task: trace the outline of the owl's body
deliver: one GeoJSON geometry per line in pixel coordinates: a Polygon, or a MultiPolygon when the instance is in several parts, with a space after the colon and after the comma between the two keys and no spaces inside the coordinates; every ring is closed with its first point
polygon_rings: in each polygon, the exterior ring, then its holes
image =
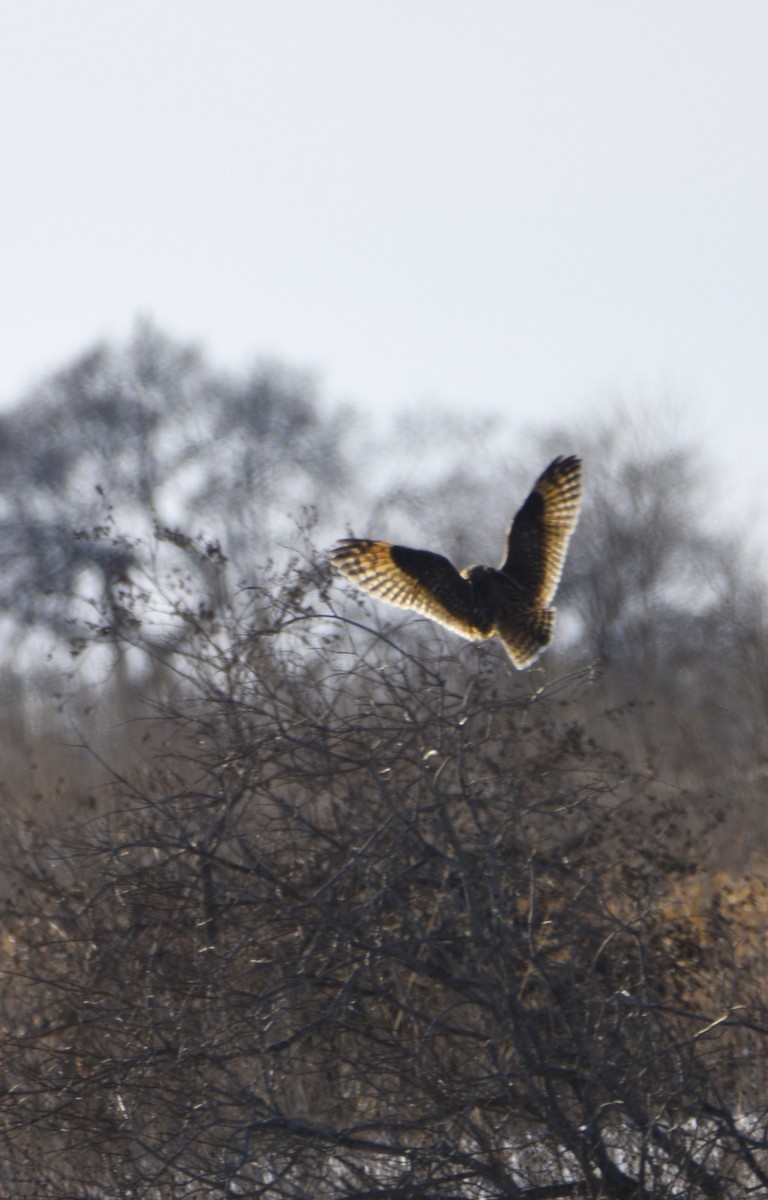
{"type": "Polygon", "coordinates": [[[505,557],[499,567],[471,566],[459,572],[447,558],[432,552],[368,539],[344,539],[329,555],[335,567],[369,593],[390,603],[422,613],[467,638],[478,640],[498,635],[516,668],[529,666],[553,639],[555,612],[550,606],[561,576],[570,537],[577,522],[581,501],[581,462],[576,456],[556,458],[543,473],[509,527],[505,557]]]}

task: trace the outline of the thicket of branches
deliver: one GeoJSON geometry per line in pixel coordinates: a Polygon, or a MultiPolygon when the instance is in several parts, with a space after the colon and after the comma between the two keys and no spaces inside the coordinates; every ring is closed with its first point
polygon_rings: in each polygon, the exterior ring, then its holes
{"type": "MultiPolygon", "coordinates": [[[[453,490],[440,489],[439,470],[420,487],[354,488],[354,454],[345,465],[350,491],[331,486],[318,449],[339,425],[304,396],[305,457],[272,433],[290,426],[295,401],[266,383],[248,418],[262,440],[239,453],[270,464],[262,493],[257,469],[247,495],[263,497],[263,529],[285,528],[286,495],[318,510],[275,561],[248,541],[242,507],[226,542],[227,499],[206,483],[208,525],[180,506],[173,527],[167,510],[127,533],[118,502],[107,521],[81,519],[63,594],[37,595],[33,550],[12,515],[35,513],[30,530],[64,519],[33,480],[41,460],[18,450],[16,487],[6,494],[4,536],[26,546],[4,603],[8,619],[74,643],[87,672],[69,706],[91,704],[90,777],[72,773],[73,751],[58,748],[59,797],[19,777],[5,789],[2,837],[6,898],[0,947],[0,1173],[4,1194],[22,1197],[262,1197],[266,1200],[502,1200],[746,1197],[768,1191],[768,1097],[764,1065],[768,872],[746,852],[761,849],[764,659],[763,589],[737,550],[697,520],[693,463],[679,448],[635,443],[614,422],[554,448],[585,455],[588,499],[561,598],[562,638],[538,668],[517,676],[494,644],[472,646],[426,624],[354,599],[332,578],[316,540],[354,498],[356,518],[389,524],[442,522],[445,552],[469,540],[460,514],[473,514],[476,557],[491,561],[509,511],[494,527],[466,459],[448,467],[453,490]],[[119,575],[82,599],[96,555],[123,555],[119,575]],[[67,793],[67,821],[53,819],[52,803],[67,793]],[[454,531],[435,497],[454,498],[454,531]]],[[[172,439],[175,462],[196,460],[189,495],[202,495],[205,452],[172,439]]],[[[485,459],[483,487],[515,507],[532,479],[489,481],[485,459]]],[[[39,736],[65,741],[66,715],[47,714],[35,697],[39,736]]],[[[35,407],[6,419],[5,444],[33,423],[35,407]]],[[[155,356],[189,365],[189,358],[153,334],[155,356]]],[[[149,385],[125,368],[140,410],[149,385]]],[[[148,371],[156,410],[165,412],[157,371],[148,371]]],[[[104,349],[90,363],[129,362],[104,349]]]]}

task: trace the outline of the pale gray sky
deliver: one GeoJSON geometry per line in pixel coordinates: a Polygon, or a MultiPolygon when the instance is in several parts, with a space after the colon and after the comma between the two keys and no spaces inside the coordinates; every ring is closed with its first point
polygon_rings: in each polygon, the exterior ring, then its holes
{"type": "Polygon", "coordinates": [[[101,336],[127,336],[137,315],[151,316],[163,330],[201,342],[219,364],[239,367],[266,353],[316,372],[323,394],[380,412],[432,399],[501,412],[511,424],[575,416],[606,389],[676,399],[711,452],[757,489],[768,435],[768,8],[764,0],[110,0],[5,0],[0,15],[0,210],[2,214],[0,399],[6,403],[101,336]]]}

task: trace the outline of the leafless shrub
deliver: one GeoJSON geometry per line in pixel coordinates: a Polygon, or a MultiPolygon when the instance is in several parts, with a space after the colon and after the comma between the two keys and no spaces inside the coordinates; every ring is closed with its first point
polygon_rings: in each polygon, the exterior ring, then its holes
{"type": "Polygon", "coordinates": [[[604,749],[588,700],[591,678],[495,677],[483,649],[470,651],[481,675],[458,686],[454,657],[409,650],[333,614],[325,574],[293,568],[192,625],[178,662],[180,686],[158,721],[153,764],[113,780],[113,803],[52,838],[31,825],[10,827],[4,845],[18,888],[6,912],[2,996],[2,1154],[8,1195],[344,1197],[740,1197],[768,1186],[761,1045],[768,1027],[759,998],[766,962],[756,934],[748,956],[737,949],[737,919],[721,898],[693,896],[685,839],[671,835],[685,800],[633,770],[615,748],[604,749]]]}

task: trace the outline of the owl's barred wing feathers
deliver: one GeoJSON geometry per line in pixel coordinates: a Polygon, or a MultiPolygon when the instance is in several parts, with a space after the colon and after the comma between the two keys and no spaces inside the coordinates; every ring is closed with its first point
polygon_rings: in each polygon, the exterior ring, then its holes
{"type": "Polygon", "coordinates": [[[372,595],[393,605],[418,612],[469,638],[486,637],[474,624],[472,613],[472,588],[447,558],[429,551],[414,549],[381,541],[348,538],[340,541],[329,556],[334,566],[343,574],[372,595]]]}
{"type": "Polygon", "coordinates": [[[508,529],[506,556],[499,569],[475,566],[459,573],[448,559],[436,553],[368,539],[343,539],[329,555],[335,567],[367,592],[391,604],[416,611],[473,640],[498,635],[516,668],[528,666],[553,639],[555,611],[548,607],[555,594],[562,572],[569,541],[577,522],[581,501],[581,462],[576,456],[556,458],[544,471],[508,529]]]}
{"type": "Polygon", "coordinates": [[[561,577],[570,538],[576,526],[581,506],[582,489],[581,462],[576,456],[556,458],[539,477],[532,491],[510,525],[507,537],[507,554],[499,569],[527,592],[531,606],[544,608],[553,600],[561,577]]]}

